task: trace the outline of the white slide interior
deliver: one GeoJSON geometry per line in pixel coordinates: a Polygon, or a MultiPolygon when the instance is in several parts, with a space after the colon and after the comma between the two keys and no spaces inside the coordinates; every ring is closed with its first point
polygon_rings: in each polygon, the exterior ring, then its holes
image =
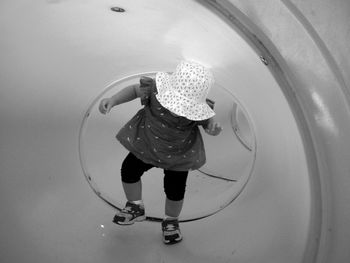
{"type": "MultiPolygon", "coordinates": [[[[223,262],[256,263],[343,262],[350,259],[343,242],[349,241],[344,223],[349,217],[349,207],[338,208],[350,195],[341,189],[350,183],[343,173],[349,172],[348,153],[336,145],[350,132],[348,104],[340,88],[327,96],[309,84],[320,82],[319,71],[329,72],[321,67],[306,81],[293,67],[291,57],[301,57],[284,51],[279,46],[283,41],[266,28],[269,21],[264,21],[264,13],[249,13],[248,7],[261,7],[258,1],[189,1],[185,0],[169,1],[50,0],[44,1],[4,0],[0,5],[0,118],[1,228],[0,262],[85,262],[185,262],[218,263],[223,262]],[[190,172],[183,214],[181,228],[184,238],[182,243],[172,246],[162,245],[160,223],[147,221],[126,228],[111,223],[117,207],[123,206],[125,201],[120,182],[119,169],[126,152],[115,138],[117,131],[141,106],[138,100],[115,108],[106,117],[98,113],[97,106],[102,97],[109,96],[128,83],[136,83],[141,75],[153,76],[156,71],[173,71],[178,62],[185,59],[201,62],[213,71],[216,81],[210,96],[215,102],[217,117],[224,127],[223,133],[217,137],[204,136],[208,162],[201,170],[190,172]],[[117,13],[109,9],[116,6],[124,8],[125,12],[117,13]],[[324,174],[336,173],[331,181],[324,174]],[[330,228],[338,228],[333,235],[328,233],[330,228]],[[261,28],[256,18],[261,18],[261,28]],[[333,242],[340,242],[336,249],[333,242]],[[314,104],[324,110],[315,109],[314,104]]],[[[153,168],[144,178],[144,193],[147,215],[156,221],[163,216],[164,202],[161,171],[153,168]]],[[[291,13],[291,6],[282,1],[275,8],[282,4],[291,13]]]]}

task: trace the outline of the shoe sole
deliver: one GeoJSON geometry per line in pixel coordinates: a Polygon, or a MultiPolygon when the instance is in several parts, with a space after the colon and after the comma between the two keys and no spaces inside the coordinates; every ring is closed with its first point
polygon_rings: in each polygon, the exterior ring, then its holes
{"type": "Polygon", "coordinates": [[[141,222],[145,220],[146,218],[145,214],[144,216],[137,217],[130,221],[125,222],[121,222],[114,220],[112,221],[115,223],[119,225],[131,225],[135,223],[136,222],[141,222]]]}
{"type": "Polygon", "coordinates": [[[163,237],[163,243],[167,245],[172,245],[180,242],[184,239],[182,237],[178,240],[165,240],[163,237]]]}

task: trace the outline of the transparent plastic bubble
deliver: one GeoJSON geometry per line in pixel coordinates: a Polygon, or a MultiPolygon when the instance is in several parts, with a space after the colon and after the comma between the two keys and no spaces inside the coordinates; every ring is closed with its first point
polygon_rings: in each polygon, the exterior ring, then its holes
{"type": "MultiPolygon", "coordinates": [[[[215,101],[216,118],[223,127],[223,131],[217,136],[209,136],[201,129],[206,151],[207,161],[205,165],[198,170],[190,171],[187,183],[184,206],[180,217],[180,221],[191,221],[206,217],[219,211],[231,203],[241,192],[248,181],[255,161],[255,138],[251,123],[246,112],[231,92],[218,84],[215,84],[207,97],[215,101]]],[[[120,171],[121,163],[129,152],[116,140],[115,136],[119,130],[142,106],[139,99],[114,107],[109,114],[104,115],[99,112],[98,108],[100,100],[113,95],[127,85],[138,83],[141,76],[155,77],[155,72],[147,72],[126,77],[109,84],[102,93],[96,96],[86,111],[81,125],[79,137],[79,150],[81,165],[85,176],[92,189],[100,198],[113,207],[117,209],[123,208],[126,201],[120,178],[120,171]]],[[[164,207],[165,195],[163,189],[163,169],[153,168],[145,173],[142,178],[143,188],[143,199],[145,204],[147,219],[153,221],[160,221],[164,215],[164,207]]]]}

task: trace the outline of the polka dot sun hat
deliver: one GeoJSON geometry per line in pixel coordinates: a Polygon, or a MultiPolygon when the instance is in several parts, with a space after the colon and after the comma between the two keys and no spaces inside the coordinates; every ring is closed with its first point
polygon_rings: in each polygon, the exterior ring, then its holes
{"type": "Polygon", "coordinates": [[[190,120],[197,121],[208,119],[215,115],[214,111],[209,106],[206,102],[206,98],[212,85],[214,82],[213,74],[205,67],[195,62],[189,61],[182,61],[176,68],[174,73],[170,74],[163,72],[158,72],[156,75],[156,83],[158,91],[156,97],[161,105],[173,113],[180,116],[185,117],[190,120]]]}

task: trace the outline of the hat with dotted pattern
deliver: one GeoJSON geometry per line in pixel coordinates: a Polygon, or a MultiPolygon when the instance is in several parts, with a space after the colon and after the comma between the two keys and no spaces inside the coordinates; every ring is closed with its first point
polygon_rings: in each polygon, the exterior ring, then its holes
{"type": "Polygon", "coordinates": [[[197,121],[208,119],[215,115],[214,111],[209,106],[206,102],[206,98],[212,85],[214,82],[213,74],[205,67],[195,62],[189,61],[181,61],[174,72],[170,74],[163,72],[158,72],[156,75],[156,82],[158,93],[156,97],[161,105],[173,113],[180,116],[185,117],[190,120],[197,121]]]}

